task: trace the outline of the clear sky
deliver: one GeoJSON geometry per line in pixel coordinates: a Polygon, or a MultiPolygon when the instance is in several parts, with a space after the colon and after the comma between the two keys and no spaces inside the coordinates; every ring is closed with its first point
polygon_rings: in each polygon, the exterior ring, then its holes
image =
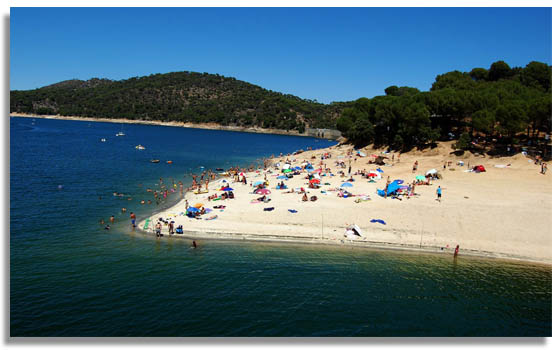
{"type": "Polygon", "coordinates": [[[469,71],[475,67],[489,67],[493,61],[504,60],[511,66],[523,66],[534,60],[552,64],[552,8],[12,8],[10,12],[10,89],[31,89],[69,79],[109,78],[118,80],[138,76],[176,71],[190,71],[214,73],[233,77],[273,90],[323,102],[344,101],[384,94],[384,89],[391,85],[406,85],[428,91],[436,75],[453,70],[469,71]]]}

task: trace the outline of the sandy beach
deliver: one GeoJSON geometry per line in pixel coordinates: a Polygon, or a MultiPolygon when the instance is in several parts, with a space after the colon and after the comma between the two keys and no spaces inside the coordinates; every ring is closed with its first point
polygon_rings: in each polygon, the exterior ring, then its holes
{"type": "MultiPolygon", "coordinates": [[[[246,173],[247,185],[234,181],[234,177],[224,177],[210,184],[209,193],[197,195],[191,192],[184,195],[191,205],[199,203],[212,210],[198,219],[185,217],[185,200],[167,210],[151,217],[147,233],[153,235],[152,227],[159,218],[184,226],[184,235],[175,234],[172,238],[253,240],[327,244],[417,250],[453,254],[456,245],[460,245],[460,254],[515,259],[552,264],[552,163],[548,163],[547,175],[539,174],[540,168],[521,153],[512,157],[492,158],[467,153],[462,157],[451,155],[451,142],[445,142],[435,150],[409,152],[391,160],[392,154],[386,154],[388,165],[382,166],[382,178],[369,183],[367,178],[355,174],[360,170],[376,170],[379,166],[367,163],[382,152],[369,147],[362,149],[366,156],[359,158],[351,145],[337,145],[327,149],[307,151],[297,155],[273,159],[266,173],[270,186],[270,203],[254,202],[261,195],[253,194],[252,182],[264,181],[264,170],[246,173]],[[419,185],[415,187],[415,195],[401,200],[380,197],[376,189],[384,189],[388,175],[393,180],[402,179],[405,185],[434,167],[441,173],[442,179],[434,180],[431,185],[419,185]],[[321,186],[317,189],[308,188],[307,171],[284,181],[289,190],[275,189],[286,159],[290,160],[292,167],[299,166],[305,161],[311,162],[315,168],[330,169],[334,176],[321,176],[321,186]],[[336,167],[335,161],[343,161],[348,165],[351,161],[353,180],[351,187],[343,187],[355,196],[345,198],[337,196],[338,189],[349,177],[348,168],[336,167]],[[227,183],[234,191],[235,199],[208,201],[208,195],[223,193],[219,189],[227,183]],[[345,237],[346,227],[357,224],[362,232],[361,237],[345,237]],[[317,196],[317,201],[302,201],[302,194],[285,192],[304,187],[308,197],[317,196]],[[480,165],[485,166],[486,172],[466,172],[468,166],[480,165]],[[437,201],[436,190],[439,185],[442,189],[442,201],[437,201]],[[332,156],[320,165],[321,156],[328,152],[332,156]],[[368,195],[372,200],[360,201],[357,195],[368,195]],[[413,174],[412,169],[415,160],[419,163],[417,172],[413,174]],[[382,219],[386,224],[369,222],[373,219],[382,219]],[[452,165],[443,169],[444,161],[451,161],[452,165]],[[222,204],[224,209],[213,209],[222,204]],[[463,160],[464,166],[456,165],[463,160]],[[214,220],[205,220],[216,215],[214,220]],[[263,210],[273,207],[271,211],[263,210]]],[[[167,239],[169,229],[164,225],[162,232],[167,239]]],[[[141,230],[146,223],[143,219],[138,225],[141,230]]]]}

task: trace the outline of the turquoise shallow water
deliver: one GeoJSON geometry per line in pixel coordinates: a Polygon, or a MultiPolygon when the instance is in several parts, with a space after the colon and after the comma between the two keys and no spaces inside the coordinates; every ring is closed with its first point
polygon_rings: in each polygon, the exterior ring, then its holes
{"type": "Polygon", "coordinates": [[[171,176],[177,181],[200,167],[225,167],[234,163],[247,164],[264,155],[332,144],[326,141],[307,138],[135,125],[125,125],[126,138],[113,137],[120,125],[36,119],[11,118],[10,213],[10,336],[550,336],[552,331],[552,267],[525,263],[465,257],[455,260],[448,256],[408,252],[286,244],[204,241],[195,250],[184,240],[157,240],[129,230],[127,219],[117,214],[122,205],[144,216],[159,208],[139,205],[147,186],[155,186],[161,177],[169,184],[171,176]],[[117,224],[110,231],[102,230],[97,221],[112,214],[117,215],[117,224]],[[132,202],[113,197],[112,191],[124,192],[135,198],[132,202]],[[151,164],[148,160],[153,157],[173,160],[173,164],[151,164]],[[138,142],[148,147],[144,153],[133,149],[138,142]],[[101,137],[107,137],[107,143],[98,142],[101,137]]]}

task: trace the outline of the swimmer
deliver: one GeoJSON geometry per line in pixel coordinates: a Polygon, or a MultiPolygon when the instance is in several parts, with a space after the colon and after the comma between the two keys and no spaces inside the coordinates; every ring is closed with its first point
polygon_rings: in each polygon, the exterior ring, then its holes
{"type": "Polygon", "coordinates": [[[114,219],[114,215],[111,215],[110,220],[111,224],[114,223],[115,217],[114,219]]]}
{"type": "Polygon", "coordinates": [[[100,222],[101,225],[104,225],[105,224],[104,219],[101,219],[100,222]]]}
{"type": "Polygon", "coordinates": [[[149,200],[148,199],[147,204],[151,204],[152,202],[153,201],[149,200]]]}
{"type": "Polygon", "coordinates": [[[109,224],[108,226],[107,224],[104,229],[107,230],[111,229],[110,228],[109,224]]]}
{"type": "Polygon", "coordinates": [[[143,200],[139,203],[141,204],[145,204],[145,201],[143,200]]]}
{"type": "Polygon", "coordinates": [[[127,211],[127,209],[123,207],[121,210],[123,213],[127,211]]]}
{"type": "Polygon", "coordinates": [[[193,240],[192,243],[193,248],[197,248],[197,244],[196,241],[193,240]]]}
{"type": "Polygon", "coordinates": [[[132,200],[132,197],[129,197],[128,199],[129,201],[132,200]]]}

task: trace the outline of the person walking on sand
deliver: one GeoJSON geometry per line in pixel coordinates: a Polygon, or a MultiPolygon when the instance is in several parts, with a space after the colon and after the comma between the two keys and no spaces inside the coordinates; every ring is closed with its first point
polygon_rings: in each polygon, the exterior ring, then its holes
{"type": "Polygon", "coordinates": [[[413,173],[417,171],[418,163],[418,161],[416,160],[413,165],[412,173],[413,171],[413,173]]]}
{"type": "Polygon", "coordinates": [[[133,228],[137,226],[135,224],[136,218],[136,214],[135,216],[134,212],[131,212],[130,216],[131,222],[133,228]]]}
{"type": "Polygon", "coordinates": [[[439,185],[436,191],[437,197],[437,199],[440,203],[441,201],[441,199],[442,191],[440,186],[439,185]]]}

